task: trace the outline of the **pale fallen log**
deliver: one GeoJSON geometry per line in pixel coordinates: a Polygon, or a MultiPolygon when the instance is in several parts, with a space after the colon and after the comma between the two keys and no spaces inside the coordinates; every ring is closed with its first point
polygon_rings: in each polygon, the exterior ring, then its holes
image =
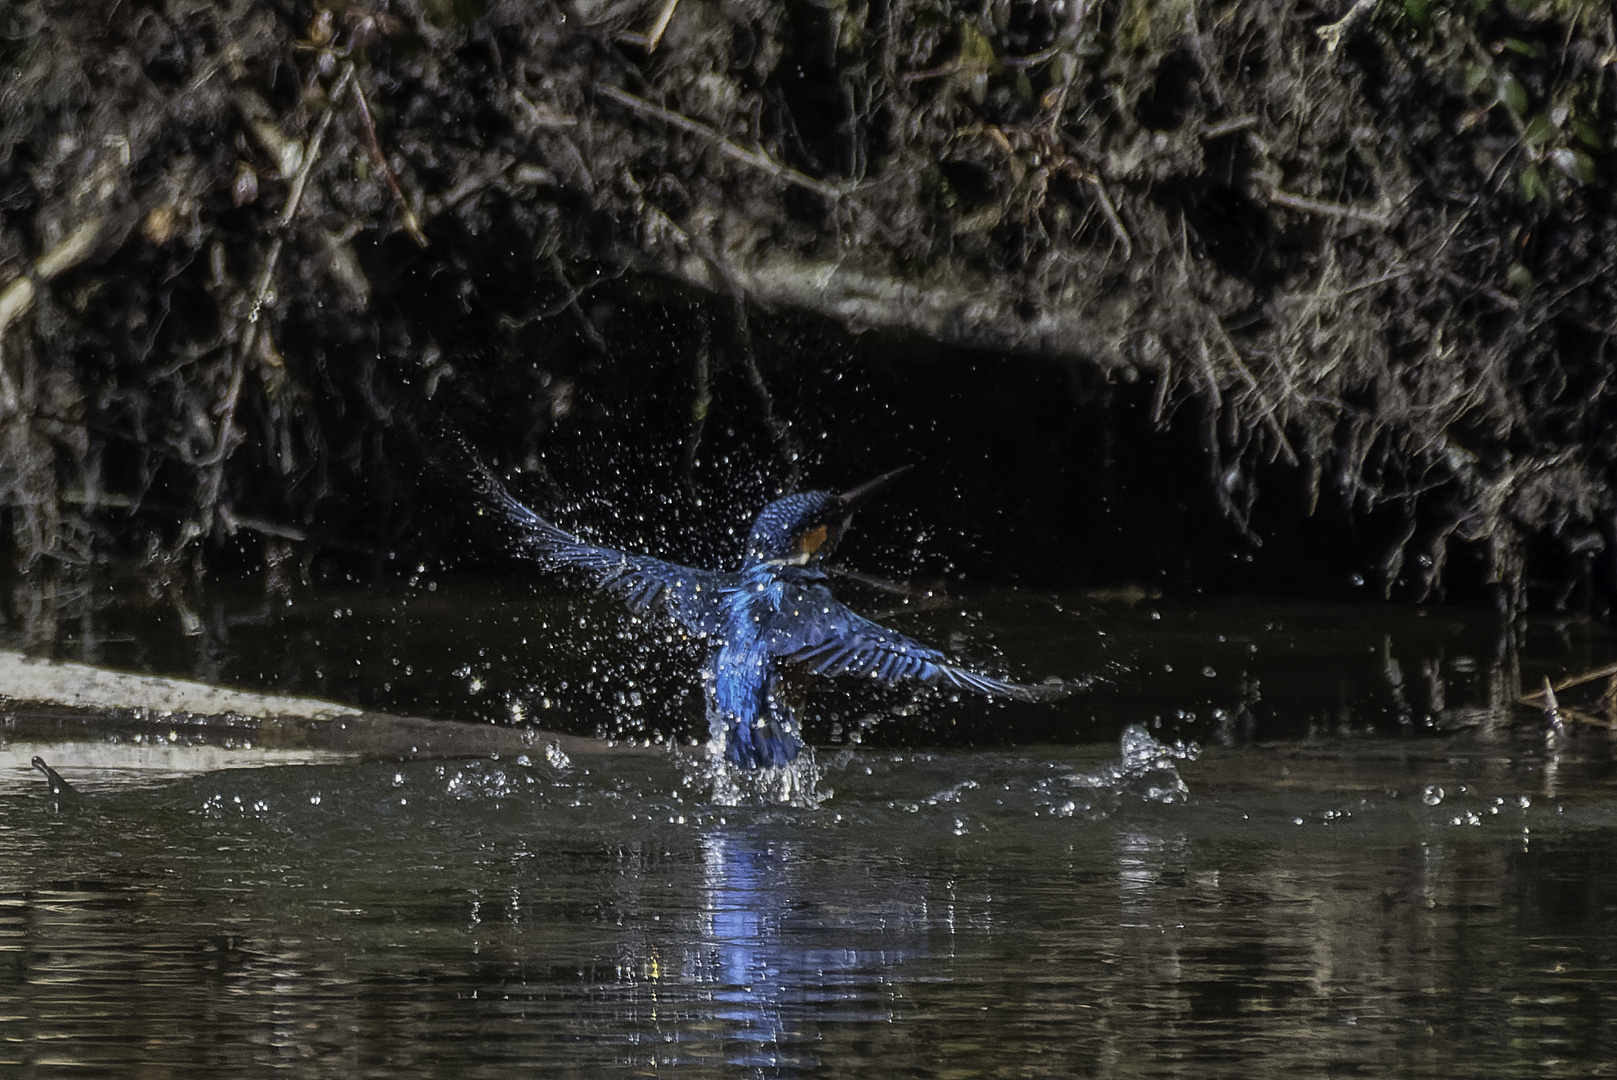
{"type": "Polygon", "coordinates": [[[400,759],[433,757],[530,756],[534,761],[555,763],[578,755],[667,753],[665,748],[576,736],[530,728],[468,723],[386,714],[315,698],[259,693],[186,680],[119,672],[80,663],[31,659],[15,652],[0,651],[0,769],[29,769],[32,756],[39,754],[59,769],[154,769],[179,772],[366,758],[400,759]]]}
{"type": "Polygon", "coordinates": [[[33,659],[16,652],[0,651],[0,696],[20,701],[45,702],[79,709],[132,710],[212,716],[228,714],[260,718],[282,717],[322,720],[361,715],[363,710],[347,705],[310,698],[257,693],[220,687],[192,681],[118,672],[81,663],[33,659]]]}

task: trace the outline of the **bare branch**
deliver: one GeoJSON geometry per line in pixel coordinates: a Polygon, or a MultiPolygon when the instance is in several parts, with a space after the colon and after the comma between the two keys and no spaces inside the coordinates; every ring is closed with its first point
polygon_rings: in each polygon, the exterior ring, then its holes
{"type": "Polygon", "coordinates": [[[762,154],[747,150],[733,143],[711,127],[651,103],[612,86],[597,84],[595,88],[597,92],[641,115],[661,120],[684,131],[710,140],[723,155],[762,171],[782,181],[833,199],[839,199],[852,192],[851,186],[829,184],[782,165],[762,154]]]}

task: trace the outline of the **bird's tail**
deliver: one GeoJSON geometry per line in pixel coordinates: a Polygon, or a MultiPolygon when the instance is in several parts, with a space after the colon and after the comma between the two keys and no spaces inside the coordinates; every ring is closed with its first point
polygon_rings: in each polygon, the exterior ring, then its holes
{"type": "Polygon", "coordinates": [[[795,731],[776,723],[746,723],[731,719],[726,734],[725,758],[745,770],[790,765],[798,756],[803,746],[795,731]]]}

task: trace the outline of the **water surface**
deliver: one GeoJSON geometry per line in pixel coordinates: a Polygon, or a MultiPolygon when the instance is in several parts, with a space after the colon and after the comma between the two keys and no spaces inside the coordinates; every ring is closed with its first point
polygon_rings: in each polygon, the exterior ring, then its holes
{"type": "MultiPolygon", "coordinates": [[[[395,760],[336,759],[251,769],[182,752],[120,770],[114,739],[89,768],[67,769],[71,799],[19,764],[0,776],[0,1061],[6,1075],[323,1076],[871,1075],[954,1076],[1601,1076],[1617,1055],[1617,779],[1607,732],[1585,724],[1547,743],[1535,715],[1505,702],[1522,679],[1572,669],[1610,645],[1601,627],[1565,622],[1516,627],[1506,644],[1490,616],[1219,601],[1200,604],[998,595],[907,618],[906,629],[1023,670],[1103,671],[1106,681],[1045,715],[928,697],[822,697],[814,806],[716,803],[711,775],[684,751],[395,760]],[[1157,749],[1195,738],[1200,756],[1157,749]]],[[[195,675],[202,656],[236,682],[331,693],[362,683],[342,666],[385,671],[355,696],[400,708],[432,704],[479,723],[550,692],[547,722],[679,743],[681,659],[646,658],[632,628],[576,599],[456,593],[453,583],[430,593],[304,597],[259,623],[206,612],[228,632],[191,634],[161,605],[58,622],[49,647],[79,657],[88,626],[101,660],[195,675]],[[596,678],[636,682],[642,704],[593,690],[593,709],[567,704],[592,661],[596,678]],[[536,608],[584,619],[583,638],[540,636],[536,608]]]]}

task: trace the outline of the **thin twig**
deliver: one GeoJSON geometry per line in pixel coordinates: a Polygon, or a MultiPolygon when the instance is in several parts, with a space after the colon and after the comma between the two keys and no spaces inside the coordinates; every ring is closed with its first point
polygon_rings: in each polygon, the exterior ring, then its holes
{"type": "Polygon", "coordinates": [[[1035,66],[1054,58],[1062,52],[1066,44],[1063,40],[1037,52],[1023,56],[1003,58],[997,61],[1000,66],[1014,69],[1035,66]]]}
{"type": "MultiPolygon", "coordinates": [[[[12,280],[0,294],[0,338],[12,321],[28,309],[36,297],[36,280],[47,282],[63,273],[89,256],[99,242],[106,219],[98,214],[80,223],[65,238],[35,261],[31,269],[12,280]]],[[[3,365],[3,350],[0,350],[0,405],[8,411],[14,410],[18,403],[15,384],[3,365]]]]}
{"type": "Polygon", "coordinates": [[[1415,272],[1415,267],[1401,267],[1372,278],[1344,287],[1335,294],[1334,299],[1339,299],[1367,289],[1409,276],[1415,272]]]}
{"type": "Polygon", "coordinates": [[[778,163],[764,155],[740,147],[709,126],[651,103],[612,86],[596,83],[597,92],[641,115],[658,119],[684,131],[710,140],[723,155],[760,170],[782,181],[833,199],[841,198],[851,192],[850,186],[830,184],[778,163]]]}
{"type": "Polygon", "coordinates": [[[278,175],[283,179],[296,175],[304,161],[304,145],[298,140],[287,136],[275,121],[268,104],[256,92],[243,88],[235,92],[233,99],[249,131],[267,155],[275,161],[278,175]]]}
{"type": "Polygon", "coordinates": [[[1125,263],[1132,259],[1133,247],[1130,237],[1117,212],[1100,177],[1092,174],[1088,174],[1084,177],[1094,188],[1103,213],[1123,247],[1123,259],[1125,263]]]}
{"type": "Polygon", "coordinates": [[[965,72],[980,74],[996,71],[1002,68],[1019,69],[1036,66],[1052,59],[1062,53],[1066,43],[1059,42],[1049,47],[1029,55],[1017,57],[997,58],[991,61],[956,61],[934,68],[906,72],[901,75],[901,81],[908,84],[946,77],[965,72]]]}
{"type": "Polygon", "coordinates": [[[1385,228],[1390,224],[1384,212],[1373,211],[1350,205],[1340,204],[1291,193],[1272,188],[1264,194],[1268,204],[1282,206],[1302,213],[1355,220],[1381,228],[1385,228]]]}
{"type": "MultiPolygon", "coordinates": [[[[1561,705],[1558,709],[1559,716],[1564,720],[1569,719],[1581,723],[1608,728],[1613,728],[1612,722],[1571,707],[1561,705]]],[[[1546,731],[1546,736],[1564,733],[1564,724],[1561,732],[1556,732],[1552,727],[1546,731]]]]}
{"type": "Polygon", "coordinates": [[[1544,702],[1545,722],[1548,736],[1552,737],[1564,734],[1565,726],[1559,705],[1554,690],[1547,676],[1543,680],[1543,688],[1542,695],[1544,702]]]}
{"type": "Polygon", "coordinates": [[[669,24],[680,0],[665,0],[662,8],[657,19],[646,36],[646,53],[654,52],[669,24]]]}
{"type": "Polygon", "coordinates": [[[284,245],[284,234],[297,212],[310,175],[318,159],[338,101],[353,79],[356,66],[350,61],[345,64],[303,153],[299,169],[289,188],[287,200],[278,222],[278,235],[273,239],[260,271],[247,317],[248,324],[235,352],[230,381],[224,398],[219,407],[221,415],[213,451],[198,464],[210,468],[202,482],[196,503],[199,521],[187,522],[175,545],[176,554],[204,532],[203,526],[217,505],[225,467],[235,441],[235,414],[244,382],[248,361],[257,342],[260,319],[272,288],[275,270],[284,245]]]}
{"type": "Polygon", "coordinates": [[[972,69],[983,71],[991,70],[990,65],[982,64],[964,65],[957,61],[935,68],[902,73],[901,81],[908,84],[950,76],[965,70],[972,69]]]}
{"type": "Polygon", "coordinates": [[[1377,0],[1357,0],[1352,8],[1337,22],[1318,28],[1315,33],[1325,44],[1327,53],[1334,53],[1339,46],[1343,36],[1367,16],[1376,6],[1377,0]]]}
{"type": "MultiPolygon", "coordinates": [[[[1211,324],[1216,336],[1230,357],[1230,363],[1256,397],[1262,409],[1262,419],[1269,428],[1276,442],[1276,451],[1284,457],[1288,465],[1295,467],[1299,459],[1276,415],[1278,406],[1272,402],[1245,362],[1239,350],[1218,318],[1213,318],[1211,324]]],[[[1301,395],[1289,381],[1282,376],[1280,382],[1291,397],[1301,400],[1301,395]]]]}
{"type": "Polygon", "coordinates": [[[575,127],[578,123],[577,118],[557,114],[536,104],[519,91],[513,91],[512,97],[517,104],[522,107],[527,114],[530,122],[535,128],[546,129],[575,127]]]}
{"type": "Polygon", "coordinates": [[[303,154],[300,166],[294,178],[278,224],[283,230],[290,222],[300,204],[303,192],[319,154],[325,134],[333,117],[335,106],[355,74],[354,62],[349,61],[344,66],[341,74],[328,99],[328,103],[322,114],[303,154]]]}
{"type": "MultiPolygon", "coordinates": [[[[1565,678],[1551,685],[1546,678],[1546,687],[1552,692],[1559,692],[1605,677],[1617,676],[1617,663],[1612,663],[1565,678]]],[[[1521,696],[1518,700],[1525,705],[1543,706],[1546,699],[1545,691],[1541,690],[1521,696]]]]}
{"type": "Polygon", "coordinates": [[[604,282],[616,281],[624,275],[626,269],[619,267],[610,273],[599,273],[593,280],[578,286],[572,286],[566,275],[565,268],[560,258],[553,254],[549,260],[549,266],[566,292],[563,298],[521,318],[501,315],[499,319],[500,326],[509,331],[519,330],[536,321],[552,318],[571,308],[576,308],[579,300],[588,292],[604,282]]]}
{"type": "Polygon", "coordinates": [[[1443,271],[1441,275],[1444,280],[1459,289],[1472,290],[1490,300],[1503,309],[1513,311],[1519,309],[1520,301],[1488,285],[1466,280],[1464,277],[1452,271],[1443,271]]]}
{"type": "Polygon", "coordinates": [[[428,241],[402,192],[395,175],[388,162],[377,137],[374,122],[361,86],[356,80],[353,86],[355,102],[362,119],[367,143],[371,156],[384,181],[392,193],[400,209],[404,230],[420,248],[428,248],[428,241]]]}
{"type": "Polygon", "coordinates": [[[1154,429],[1160,430],[1167,402],[1168,393],[1173,376],[1168,360],[1164,357],[1157,371],[1157,380],[1153,397],[1151,420],[1154,429]]]}
{"type": "Polygon", "coordinates": [[[1260,118],[1249,114],[1208,125],[1202,128],[1200,133],[1202,138],[1208,140],[1213,140],[1246,131],[1258,125],[1260,118]]]}
{"type": "Polygon", "coordinates": [[[27,309],[35,295],[34,277],[49,281],[79,263],[90,254],[99,238],[105,219],[99,215],[81,223],[61,241],[38,259],[32,267],[32,272],[19,275],[0,294],[0,334],[4,331],[11,321],[27,309]]]}
{"type": "Polygon", "coordinates": [[[1544,715],[1544,731],[1546,739],[1552,742],[1565,734],[1567,720],[1609,728],[1614,727],[1610,720],[1597,717],[1581,710],[1561,704],[1557,698],[1556,691],[1593,680],[1603,675],[1617,674],[1617,664],[1574,677],[1559,684],[1552,685],[1548,677],[1543,677],[1542,683],[1543,689],[1532,694],[1521,695],[1517,699],[1519,703],[1542,708],[1544,715]]]}
{"type": "Polygon", "coordinates": [[[228,533],[233,534],[242,529],[297,542],[301,542],[307,539],[307,535],[301,530],[255,517],[237,515],[227,506],[220,506],[219,514],[228,533]]]}
{"type": "Polygon", "coordinates": [[[764,379],[753,348],[745,301],[738,297],[735,304],[735,326],[739,343],[739,352],[747,377],[760,403],[763,421],[789,468],[789,488],[794,488],[800,478],[804,456],[800,445],[788,422],[777,415],[773,396],[764,379]]]}
{"type": "Polygon", "coordinates": [[[857,571],[835,564],[825,564],[823,569],[828,575],[855,583],[870,589],[916,601],[948,600],[941,587],[937,588],[922,587],[857,571]]]}

